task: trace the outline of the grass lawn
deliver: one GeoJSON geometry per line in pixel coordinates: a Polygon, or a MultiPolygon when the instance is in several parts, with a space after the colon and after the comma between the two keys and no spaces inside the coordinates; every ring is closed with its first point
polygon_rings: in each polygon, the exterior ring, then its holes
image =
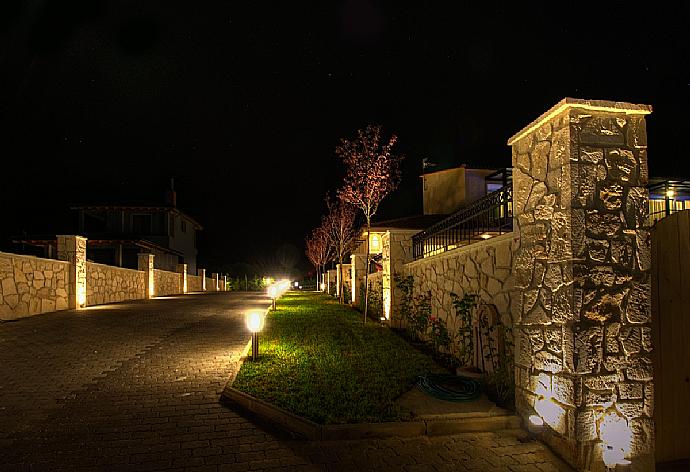
{"type": "Polygon", "coordinates": [[[394,333],[376,323],[369,321],[364,326],[361,314],[326,295],[310,292],[289,292],[278,301],[277,310],[267,317],[264,330],[260,335],[259,350],[260,354],[257,362],[248,361],[244,363],[233,385],[236,388],[321,424],[392,421],[406,418],[409,412],[401,411],[394,400],[413,386],[417,376],[440,369],[429,356],[418,351],[394,333]]]}

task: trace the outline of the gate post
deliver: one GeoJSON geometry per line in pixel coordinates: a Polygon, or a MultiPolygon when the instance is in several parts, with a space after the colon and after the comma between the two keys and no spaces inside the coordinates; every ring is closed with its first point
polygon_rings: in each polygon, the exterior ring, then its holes
{"type": "Polygon", "coordinates": [[[649,105],[566,98],[507,141],[512,146],[514,229],[520,242],[512,266],[518,301],[512,309],[515,325],[516,405],[525,422],[532,415],[540,416],[545,424],[542,438],[578,470],[605,471],[604,462],[632,460],[632,470],[654,470],[650,289],[650,241],[646,223],[648,207],[645,115],[652,113],[649,105]]]}
{"type": "Polygon", "coordinates": [[[67,284],[69,297],[67,306],[71,309],[77,309],[86,307],[87,301],[87,288],[86,281],[87,279],[86,238],[74,235],[57,235],[57,259],[70,262],[69,277],[67,284]]]}
{"type": "Polygon", "coordinates": [[[145,272],[145,288],[146,298],[150,299],[155,297],[154,263],[154,254],[138,253],[138,270],[145,272]]]}

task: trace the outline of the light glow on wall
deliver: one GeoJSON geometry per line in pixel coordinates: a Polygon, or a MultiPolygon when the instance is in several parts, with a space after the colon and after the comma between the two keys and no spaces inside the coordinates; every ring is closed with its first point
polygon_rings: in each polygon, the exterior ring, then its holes
{"type": "Polygon", "coordinates": [[[379,234],[371,234],[370,237],[370,245],[369,252],[372,253],[377,253],[381,252],[381,238],[379,234]]]}
{"type": "Polygon", "coordinates": [[[82,308],[86,306],[86,299],[87,301],[86,293],[86,289],[85,284],[80,284],[77,288],[77,303],[79,308],[82,308]]]}
{"type": "Polygon", "coordinates": [[[552,429],[559,430],[562,428],[565,417],[565,410],[557,404],[553,398],[553,394],[550,388],[547,388],[545,384],[549,381],[547,376],[542,374],[540,377],[540,381],[535,392],[538,396],[533,408],[546,424],[548,424],[552,429]]]}
{"type": "Polygon", "coordinates": [[[630,464],[629,460],[625,458],[630,452],[632,440],[632,432],[625,418],[614,409],[604,414],[599,424],[599,435],[602,442],[602,457],[607,467],[613,467],[616,465],[625,465],[630,464]]]}

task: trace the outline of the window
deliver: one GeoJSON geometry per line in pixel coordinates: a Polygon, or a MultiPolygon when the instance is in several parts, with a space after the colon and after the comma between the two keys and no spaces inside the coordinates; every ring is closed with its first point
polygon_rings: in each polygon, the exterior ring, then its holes
{"type": "Polygon", "coordinates": [[[175,216],[171,214],[169,216],[169,235],[173,237],[174,237],[175,233],[175,216]]]}
{"type": "Polygon", "coordinates": [[[186,233],[186,224],[185,220],[181,220],[181,229],[183,233],[186,233]]]}
{"type": "Polygon", "coordinates": [[[134,214],[136,215],[132,215],[132,230],[134,234],[151,234],[151,215],[134,214]]]}

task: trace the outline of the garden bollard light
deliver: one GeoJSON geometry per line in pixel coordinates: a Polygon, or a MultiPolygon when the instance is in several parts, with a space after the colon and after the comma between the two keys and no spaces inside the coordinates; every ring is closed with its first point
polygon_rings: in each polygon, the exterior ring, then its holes
{"type": "Polygon", "coordinates": [[[276,311],[276,299],[278,295],[278,288],[275,284],[270,286],[269,285],[267,292],[268,292],[268,296],[272,299],[272,311],[276,311]]]}
{"type": "Polygon", "coordinates": [[[258,333],[263,329],[264,321],[265,316],[263,312],[259,310],[251,310],[246,313],[245,319],[247,327],[252,334],[252,360],[256,361],[258,354],[258,333]]]}

